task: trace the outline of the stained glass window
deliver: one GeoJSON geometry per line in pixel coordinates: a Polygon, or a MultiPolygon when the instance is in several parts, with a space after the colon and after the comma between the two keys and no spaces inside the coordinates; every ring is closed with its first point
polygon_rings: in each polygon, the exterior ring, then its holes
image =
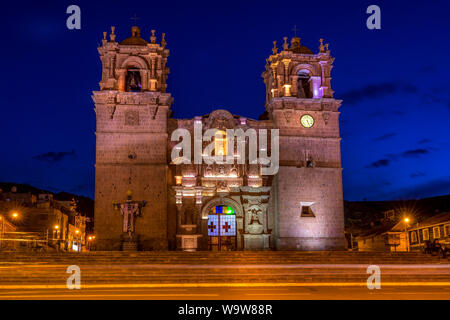
{"type": "Polygon", "coordinates": [[[208,235],[211,236],[218,236],[219,234],[219,226],[218,215],[209,215],[208,218],[208,235]]]}
{"type": "Polygon", "coordinates": [[[236,236],[236,218],[235,211],[232,207],[228,206],[220,205],[211,208],[208,216],[208,236],[218,236],[219,234],[223,236],[236,236]]]}
{"type": "Polygon", "coordinates": [[[220,217],[220,234],[223,236],[235,236],[236,234],[236,219],[235,221],[236,216],[234,215],[225,215],[220,217]]]}
{"type": "Polygon", "coordinates": [[[216,206],[211,208],[209,214],[216,215],[220,214],[233,215],[235,214],[235,212],[233,208],[229,206],[225,206],[221,205],[220,206],[216,206]]]}

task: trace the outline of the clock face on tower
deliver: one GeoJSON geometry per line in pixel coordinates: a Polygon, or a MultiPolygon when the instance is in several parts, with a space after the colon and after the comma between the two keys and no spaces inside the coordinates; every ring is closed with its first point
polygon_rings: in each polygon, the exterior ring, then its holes
{"type": "Polygon", "coordinates": [[[307,114],[306,114],[302,116],[300,120],[302,126],[306,128],[309,128],[313,126],[314,124],[314,119],[311,115],[307,114]]]}

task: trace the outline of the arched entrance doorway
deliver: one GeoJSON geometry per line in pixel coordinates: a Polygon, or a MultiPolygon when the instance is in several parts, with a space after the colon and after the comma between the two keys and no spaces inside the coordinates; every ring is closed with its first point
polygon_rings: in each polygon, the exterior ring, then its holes
{"type": "Polygon", "coordinates": [[[217,206],[213,206],[208,213],[208,244],[209,250],[214,251],[229,251],[236,250],[236,212],[232,207],[223,205],[219,205],[217,206]]]}

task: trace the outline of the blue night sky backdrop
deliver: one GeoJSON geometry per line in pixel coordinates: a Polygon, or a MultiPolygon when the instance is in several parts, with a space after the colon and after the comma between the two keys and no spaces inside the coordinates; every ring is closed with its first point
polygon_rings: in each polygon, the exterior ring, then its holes
{"type": "Polygon", "coordinates": [[[149,39],[151,29],[157,29],[158,41],[164,31],[170,52],[168,90],[174,98],[174,117],[189,118],[221,108],[255,119],[264,111],[265,90],[261,75],[275,39],[280,48],[283,36],[293,37],[292,26],[297,25],[302,43],[317,53],[320,37],[324,38],[335,58],[332,84],[336,98],[345,99],[341,108],[341,120],[344,196],[345,200],[370,200],[403,199],[450,194],[450,120],[450,67],[449,60],[450,2],[445,0],[413,1],[220,1],[72,1],[2,2],[1,90],[1,111],[2,149],[0,161],[0,181],[27,183],[54,191],[64,190],[93,197],[94,188],[95,136],[95,116],[91,90],[97,90],[101,75],[101,65],[97,51],[104,32],[114,24],[119,42],[130,35],[131,17],[136,13],[143,38],[149,39]],[[75,3],[81,7],[81,30],[67,30],[66,25],[66,7],[75,3]],[[381,30],[367,30],[366,25],[366,7],[374,3],[381,7],[381,30]]]}

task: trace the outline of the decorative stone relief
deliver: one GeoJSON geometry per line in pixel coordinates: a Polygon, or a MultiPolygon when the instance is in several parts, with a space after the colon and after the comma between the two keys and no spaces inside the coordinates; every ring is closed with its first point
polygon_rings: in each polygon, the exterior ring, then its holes
{"type": "Polygon", "coordinates": [[[323,112],[322,115],[325,123],[327,126],[330,117],[330,113],[326,112],[323,112]]]}
{"type": "Polygon", "coordinates": [[[264,216],[265,216],[265,212],[267,208],[267,203],[262,203],[260,197],[259,196],[248,198],[248,203],[244,204],[245,216],[245,227],[246,233],[253,234],[263,234],[266,229],[267,229],[265,225],[266,223],[264,216]]]}
{"type": "Polygon", "coordinates": [[[126,111],[125,114],[125,125],[132,126],[138,126],[139,124],[139,112],[137,111],[132,110],[130,111],[126,111]]]}
{"type": "Polygon", "coordinates": [[[291,123],[293,119],[294,111],[290,110],[285,110],[284,113],[285,118],[286,122],[286,123],[290,124],[291,123]]]}

